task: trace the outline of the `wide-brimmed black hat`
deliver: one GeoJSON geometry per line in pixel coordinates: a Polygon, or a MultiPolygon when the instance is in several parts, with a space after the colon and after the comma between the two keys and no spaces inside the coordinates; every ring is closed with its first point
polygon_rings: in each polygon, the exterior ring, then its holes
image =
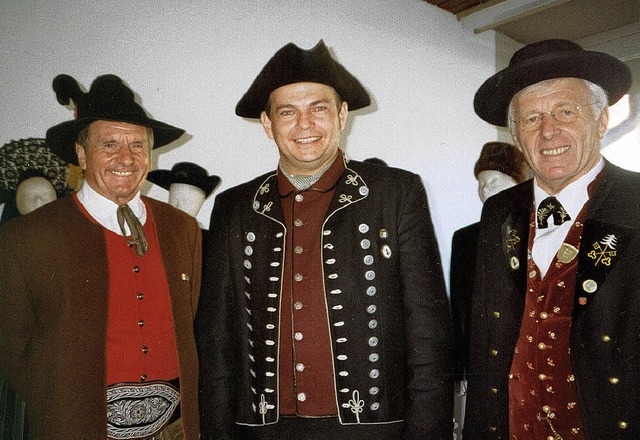
{"type": "Polygon", "coordinates": [[[141,106],[135,102],[134,94],[119,77],[110,74],[97,77],[92,84],[90,89],[87,93],[83,92],[75,79],[68,75],[63,74],[56,77],[53,81],[53,86],[58,102],[63,105],[69,105],[72,99],[75,109],[76,119],[59,124],[47,130],[46,137],[46,144],[54,153],[67,162],[78,165],[75,149],[75,143],[81,130],[91,123],[98,120],[120,121],[150,127],[153,131],[155,148],[165,145],[179,138],[186,131],[170,125],[150,118],[141,106]]]}
{"type": "Polygon", "coordinates": [[[632,81],[630,70],[623,62],[612,56],[605,53],[585,50],[579,45],[568,40],[550,39],[530,44],[518,50],[512,57],[508,66],[485,81],[476,93],[474,100],[474,107],[476,114],[489,123],[499,126],[507,126],[508,107],[514,95],[521,90],[540,81],[557,78],[572,77],[585,79],[600,86],[607,92],[610,106],[618,101],[629,89],[632,81]]]}
{"type": "Polygon", "coordinates": [[[304,50],[292,43],[289,43],[276,52],[258,75],[250,87],[237,104],[235,111],[238,116],[250,118],[259,118],[262,111],[264,111],[271,92],[280,87],[290,84],[301,82],[312,82],[324,84],[333,87],[343,100],[347,102],[350,110],[355,110],[370,105],[370,97],[360,82],[339,63],[331,57],[330,52],[322,39],[311,50],[304,50]]]}
{"type": "Polygon", "coordinates": [[[207,170],[196,164],[191,162],[179,162],[174,165],[171,170],[155,170],[148,173],[147,180],[167,190],[169,190],[172,183],[183,183],[198,187],[205,192],[205,198],[211,194],[221,181],[220,177],[216,175],[209,176],[207,170]]]}

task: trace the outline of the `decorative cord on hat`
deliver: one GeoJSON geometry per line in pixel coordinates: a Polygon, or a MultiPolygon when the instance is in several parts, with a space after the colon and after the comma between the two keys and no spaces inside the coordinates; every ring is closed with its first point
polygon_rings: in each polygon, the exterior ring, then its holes
{"type": "Polygon", "coordinates": [[[140,222],[131,209],[126,203],[117,207],[117,219],[123,235],[126,239],[127,235],[124,225],[125,221],[131,232],[131,239],[127,239],[129,247],[135,247],[136,254],[141,257],[145,255],[148,249],[148,243],[144,234],[143,227],[140,222]]]}

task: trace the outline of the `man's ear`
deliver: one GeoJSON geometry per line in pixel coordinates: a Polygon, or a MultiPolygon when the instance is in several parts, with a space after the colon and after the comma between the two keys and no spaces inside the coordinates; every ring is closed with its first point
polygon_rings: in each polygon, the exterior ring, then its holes
{"type": "Polygon", "coordinates": [[[261,123],[265,132],[269,138],[273,140],[274,138],[272,128],[272,123],[266,112],[267,111],[262,111],[260,117],[261,123]]]}
{"type": "Polygon", "coordinates": [[[340,130],[343,130],[346,125],[347,118],[348,114],[348,103],[345,101],[343,101],[340,107],[339,114],[340,126],[340,130]]]}
{"type": "Polygon", "coordinates": [[[603,110],[601,115],[598,121],[598,130],[600,138],[601,139],[603,139],[606,134],[608,129],[609,113],[609,107],[605,107],[603,110]]]}
{"type": "Polygon", "coordinates": [[[75,144],[75,148],[78,160],[78,163],[82,170],[86,170],[86,153],[85,149],[81,144],[76,142],[75,144]]]}

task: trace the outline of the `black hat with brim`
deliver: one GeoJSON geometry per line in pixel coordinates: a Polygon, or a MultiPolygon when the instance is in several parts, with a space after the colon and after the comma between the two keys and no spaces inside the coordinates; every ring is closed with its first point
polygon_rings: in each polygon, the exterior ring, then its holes
{"type": "Polygon", "coordinates": [[[103,75],[95,79],[87,93],[82,92],[76,80],[68,75],[58,75],[53,82],[53,88],[60,104],[67,105],[72,101],[76,108],[76,119],[62,123],[48,129],[46,135],[46,145],[60,158],[72,164],[78,164],[75,148],[75,144],[79,134],[87,125],[97,120],[118,121],[149,127],[153,130],[154,141],[153,149],[169,144],[184,134],[185,130],[170,125],[150,118],[141,106],[135,102],[135,95],[124,83],[120,78],[114,75],[103,75]]]}
{"type": "Polygon", "coordinates": [[[356,110],[370,105],[370,97],[360,82],[339,63],[332,58],[328,49],[321,39],[311,50],[304,50],[292,43],[289,43],[276,52],[263,68],[250,87],[237,104],[235,111],[238,116],[249,118],[259,118],[261,113],[265,108],[271,93],[278,88],[290,84],[302,82],[311,82],[323,84],[333,87],[343,100],[347,102],[350,110],[356,110]]]}
{"type": "Polygon", "coordinates": [[[205,198],[211,194],[221,181],[220,177],[216,175],[209,176],[207,171],[197,164],[190,162],[179,162],[174,165],[171,170],[155,170],[148,173],[147,180],[169,191],[171,185],[175,183],[181,183],[191,185],[202,189],[205,193],[205,198]]]}
{"type": "Polygon", "coordinates": [[[609,105],[612,105],[628,92],[632,82],[630,70],[622,61],[606,53],[585,50],[579,45],[568,40],[552,39],[530,44],[518,50],[512,57],[508,66],[485,81],[476,93],[474,100],[474,109],[477,115],[491,124],[504,127],[508,125],[508,107],[514,95],[521,90],[529,86],[545,80],[571,77],[584,79],[600,86],[607,92],[609,105]]]}

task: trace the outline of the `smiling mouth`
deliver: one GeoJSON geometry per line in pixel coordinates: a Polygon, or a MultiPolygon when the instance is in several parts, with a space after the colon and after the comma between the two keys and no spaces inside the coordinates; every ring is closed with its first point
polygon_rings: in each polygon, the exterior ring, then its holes
{"type": "Polygon", "coordinates": [[[119,177],[127,177],[132,175],[134,173],[130,171],[111,171],[111,173],[119,177]]]}
{"type": "Polygon", "coordinates": [[[294,141],[297,143],[306,144],[315,142],[321,138],[318,136],[313,136],[315,137],[299,138],[294,141]]]}
{"type": "Polygon", "coordinates": [[[540,153],[543,155],[550,156],[554,156],[562,154],[569,150],[570,146],[564,146],[559,148],[544,150],[540,153]]]}

